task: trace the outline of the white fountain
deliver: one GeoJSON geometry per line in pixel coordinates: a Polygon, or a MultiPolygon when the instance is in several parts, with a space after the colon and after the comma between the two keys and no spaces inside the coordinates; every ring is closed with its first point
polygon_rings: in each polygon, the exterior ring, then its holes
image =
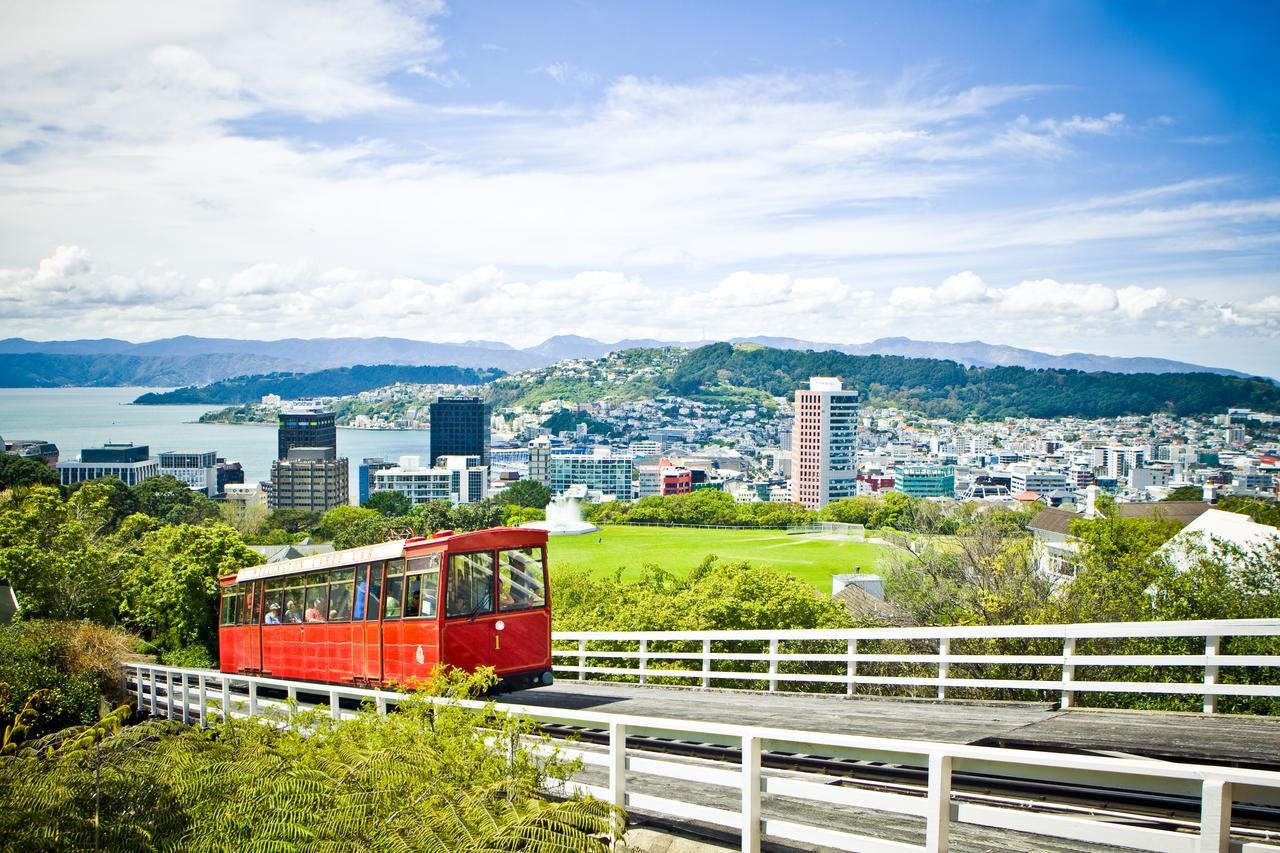
{"type": "Polygon", "coordinates": [[[550,502],[546,508],[546,520],[526,522],[520,527],[545,530],[551,535],[577,535],[599,531],[598,527],[583,520],[577,501],[568,497],[560,497],[550,502]]]}

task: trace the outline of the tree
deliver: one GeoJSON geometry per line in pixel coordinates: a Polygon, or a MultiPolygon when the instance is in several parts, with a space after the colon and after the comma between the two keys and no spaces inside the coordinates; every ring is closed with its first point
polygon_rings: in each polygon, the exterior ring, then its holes
{"type": "Polygon", "coordinates": [[[10,580],[20,601],[24,618],[43,616],[64,619],[87,619],[109,625],[114,619],[118,582],[126,561],[111,542],[115,529],[117,491],[109,481],[96,481],[82,485],[65,501],[56,487],[35,486],[17,505],[0,514],[0,576],[10,580]]]}
{"type": "Polygon", "coordinates": [[[1184,486],[1171,490],[1169,494],[1162,500],[1167,501],[1197,501],[1203,499],[1203,488],[1196,486],[1184,486]]]}
{"type": "Polygon", "coordinates": [[[310,530],[316,527],[320,521],[320,513],[303,510],[282,508],[272,510],[263,525],[265,530],[281,529],[292,534],[310,530]]]}
{"type": "Polygon", "coordinates": [[[131,489],[137,499],[140,511],[160,521],[170,524],[198,524],[218,516],[218,506],[205,495],[192,489],[174,477],[166,476],[148,478],[131,489]]]}
{"type": "Polygon", "coordinates": [[[249,549],[232,528],[218,524],[209,526],[171,525],[147,532],[132,550],[136,557],[122,579],[121,621],[128,627],[165,650],[177,651],[194,646],[216,650],[218,578],[262,561],[261,556],[249,549]]]}
{"type": "Polygon", "coordinates": [[[1020,528],[1011,528],[1008,519],[997,513],[986,513],[975,518],[972,526],[964,530],[945,546],[922,548],[914,553],[900,553],[888,568],[885,581],[885,598],[907,609],[918,623],[926,625],[1015,624],[1034,621],[1050,592],[1050,581],[1038,572],[1032,558],[1030,537],[1020,528]]]}
{"type": "Polygon", "coordinates": [[[71,487],[70,491],[72,502],[80,491],[92,486],[94,495],[93,503],[101,508],[99,513],[101,525],[94,533],[109,533],[125,518],[141,511],[141,505],[130,487],[117,477],[104,477],[80,483],[71,487]]]}
{"type": "Polygon", "coordinates": [[[645,572],[637,581],[622,581],[620,571],[611,578],[598,578],[582,572],[567,572],[557,575],[553,616],[556,630],[688,630],[816,628],[849,627],[850,621],[842,608],[804,582],[788,574],[744,562],[724,563],[711,555],[683,580],[654,566],[645,566],[645,572]]]}
{"type": "Polygon", "coordinates": [[[374,509],[349,505],[343,505],[334,508],[323,514],[315,532],[318,537],[332,541],[338,538],[354,523],[372,518],[381,518],[381,514],[374,509]]]}
{"type": "Polygon", "coordinates": [[[519,506],[544,509],[551,500],[551,491],[548,486],[535,480],[523,479],[509,485],[500,493],[498,499],[502,502],[519,506]]]}
{"type": "Polygon", "coordinates": [[[363,508],[378,511],[383,517],[391,517],[405,515],[409,513],[413,505],[408,496],[400,492],[394,491],[381,491],[372,493],[362,505],[363,508]]]}
{"type": "Polygon", "coordinates": [[[22,457],[0,451],[0,490],[21,486],[32,486],[39,485],[56,486],[59,482],[59,477],[56,471],[38,459],[22,457]]]}

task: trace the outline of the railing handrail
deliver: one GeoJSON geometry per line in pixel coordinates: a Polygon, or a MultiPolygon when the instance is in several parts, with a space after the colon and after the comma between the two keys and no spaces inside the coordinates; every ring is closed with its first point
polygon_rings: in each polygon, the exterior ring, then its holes
{"type": "Polygon", "coordinates": [[[654,641],[707,640],[725,641],[799,640],[834,640],[957,639],[1072,638],[1078,639],[1230,636],[1280,636],[1280,619],[1234,619],[1025,625],[826,629],[667,631],[554,631],[552,641],[602,640],[629,641],[645,640],[654,641]]]}
{"type": "MultiPolygon", "coordinates": [[[[1280,772],[1176,763],[1148,759],[1069,754],[746,725],[505,704],[501,710],[537,722],[575,725],[607,731],[607,755],[581,753],[584,762],[608,767],[608,787],[564,780],[571,790],[593,793],[619,805],[663,810],[672,816],[706,818],[741,831],[743,851],[758,852],[762,833],[804,840],[817,838],[843,849],[895,849],[941,853],[948,848],[948,832],[953,821],[1102,843],[1122,844],[1150,851],[1221,850],[1229,846],[1234,785],[1248,801],[1280,805],[1280,772]],[[925,845],[905,845],[841,830],[763,817],[760,809],[761,793],[778,791],[817,804],[856,802],[860,794],[839,787],[762,774],[761,746],[788,752],[857,756],[865,760],[902,764],[914,757],[928,769],[926,798],[871,793],[879,810],[925,820],[925,845]],[[957,769],[987,774],[1014,773],[1016,777],[1126,787],[1153,793],[1200,797],[1202,804],[1199,836],[1178,832],[952,802],[952,772],[957,769]],[[701,742],[741,744],[741,769],[702,768],[628,754],[627,736],[644,733],[701,742]],[[735,787],[741,792],[738,811],[702,806],[683,800],[629,792],[628,773],[694,779],[706,784],[735,787]]],[[[149,696],[153,713],[159,712],[159,675],[164,675],[164,713],[170,718],[189,719],[192,679],[198,683],[197,710],[201,724],[207,724],[212,684],[221,688],[221,714],[262,716],[259,687],[283,688],[295,701],[299,692],[326,695],[331,713],[342,717],[341,698],[371,699],[380,713],[386,713],[389,701],[404,702],[410,695],[399,691],[340,686],[136,662],[124,663],[126,685],[131,672],[140,711],[149,696]],[[231,684],[246,684],[247,702],[231,701],[231,684]]],[[[430,702],[483,709],[485,702],[428,697],[430,702]]],[[[565,750],[583,752],[570,744],[565,750]]]]}

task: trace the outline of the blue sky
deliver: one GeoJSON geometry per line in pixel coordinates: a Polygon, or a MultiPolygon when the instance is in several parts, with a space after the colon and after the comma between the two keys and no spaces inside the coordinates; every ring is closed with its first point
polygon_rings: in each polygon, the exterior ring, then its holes
{"type": "Polygon", "coordinates": [[[277,2],[10,6],[0,49],[0,185],[0,334],[40,338],[112,335],[137,340],[186,333],[268,338],[378,333],[433,340],[496,339],[523,346],[555,333],[682,340],[763,333],[851,343],[884,336],[1000,342],[1044,350],[1163,356],[1280,375],[1280,216],[1277,4],[1114,3],[399,3],[363,0],[337,4],[277,2]]]}

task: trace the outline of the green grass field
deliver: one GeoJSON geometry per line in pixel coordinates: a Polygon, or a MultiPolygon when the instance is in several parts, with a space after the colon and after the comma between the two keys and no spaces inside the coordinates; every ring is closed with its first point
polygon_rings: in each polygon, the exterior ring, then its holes
{"type": "Polygon", "coordinates": [[[623,578],[635,578],[645,564],[654,564],[676,575],[685,575],[711,553],[726,561],[748,561],[786,572],[807,582],[822,592],[831,593],[831,575],[852,572],[857,566],[868,572],[875,570],[881,556],[891,549],[885,546],[861,542],[825,539],[810,535],[791,535],[776,530],[728,530],[648,527],[604,526],[598,534],[551,537],[548,549],[548,560],[553,571],[576,568],[598,575],[610,575],[619,567],[624,568],[623,578]]]}

